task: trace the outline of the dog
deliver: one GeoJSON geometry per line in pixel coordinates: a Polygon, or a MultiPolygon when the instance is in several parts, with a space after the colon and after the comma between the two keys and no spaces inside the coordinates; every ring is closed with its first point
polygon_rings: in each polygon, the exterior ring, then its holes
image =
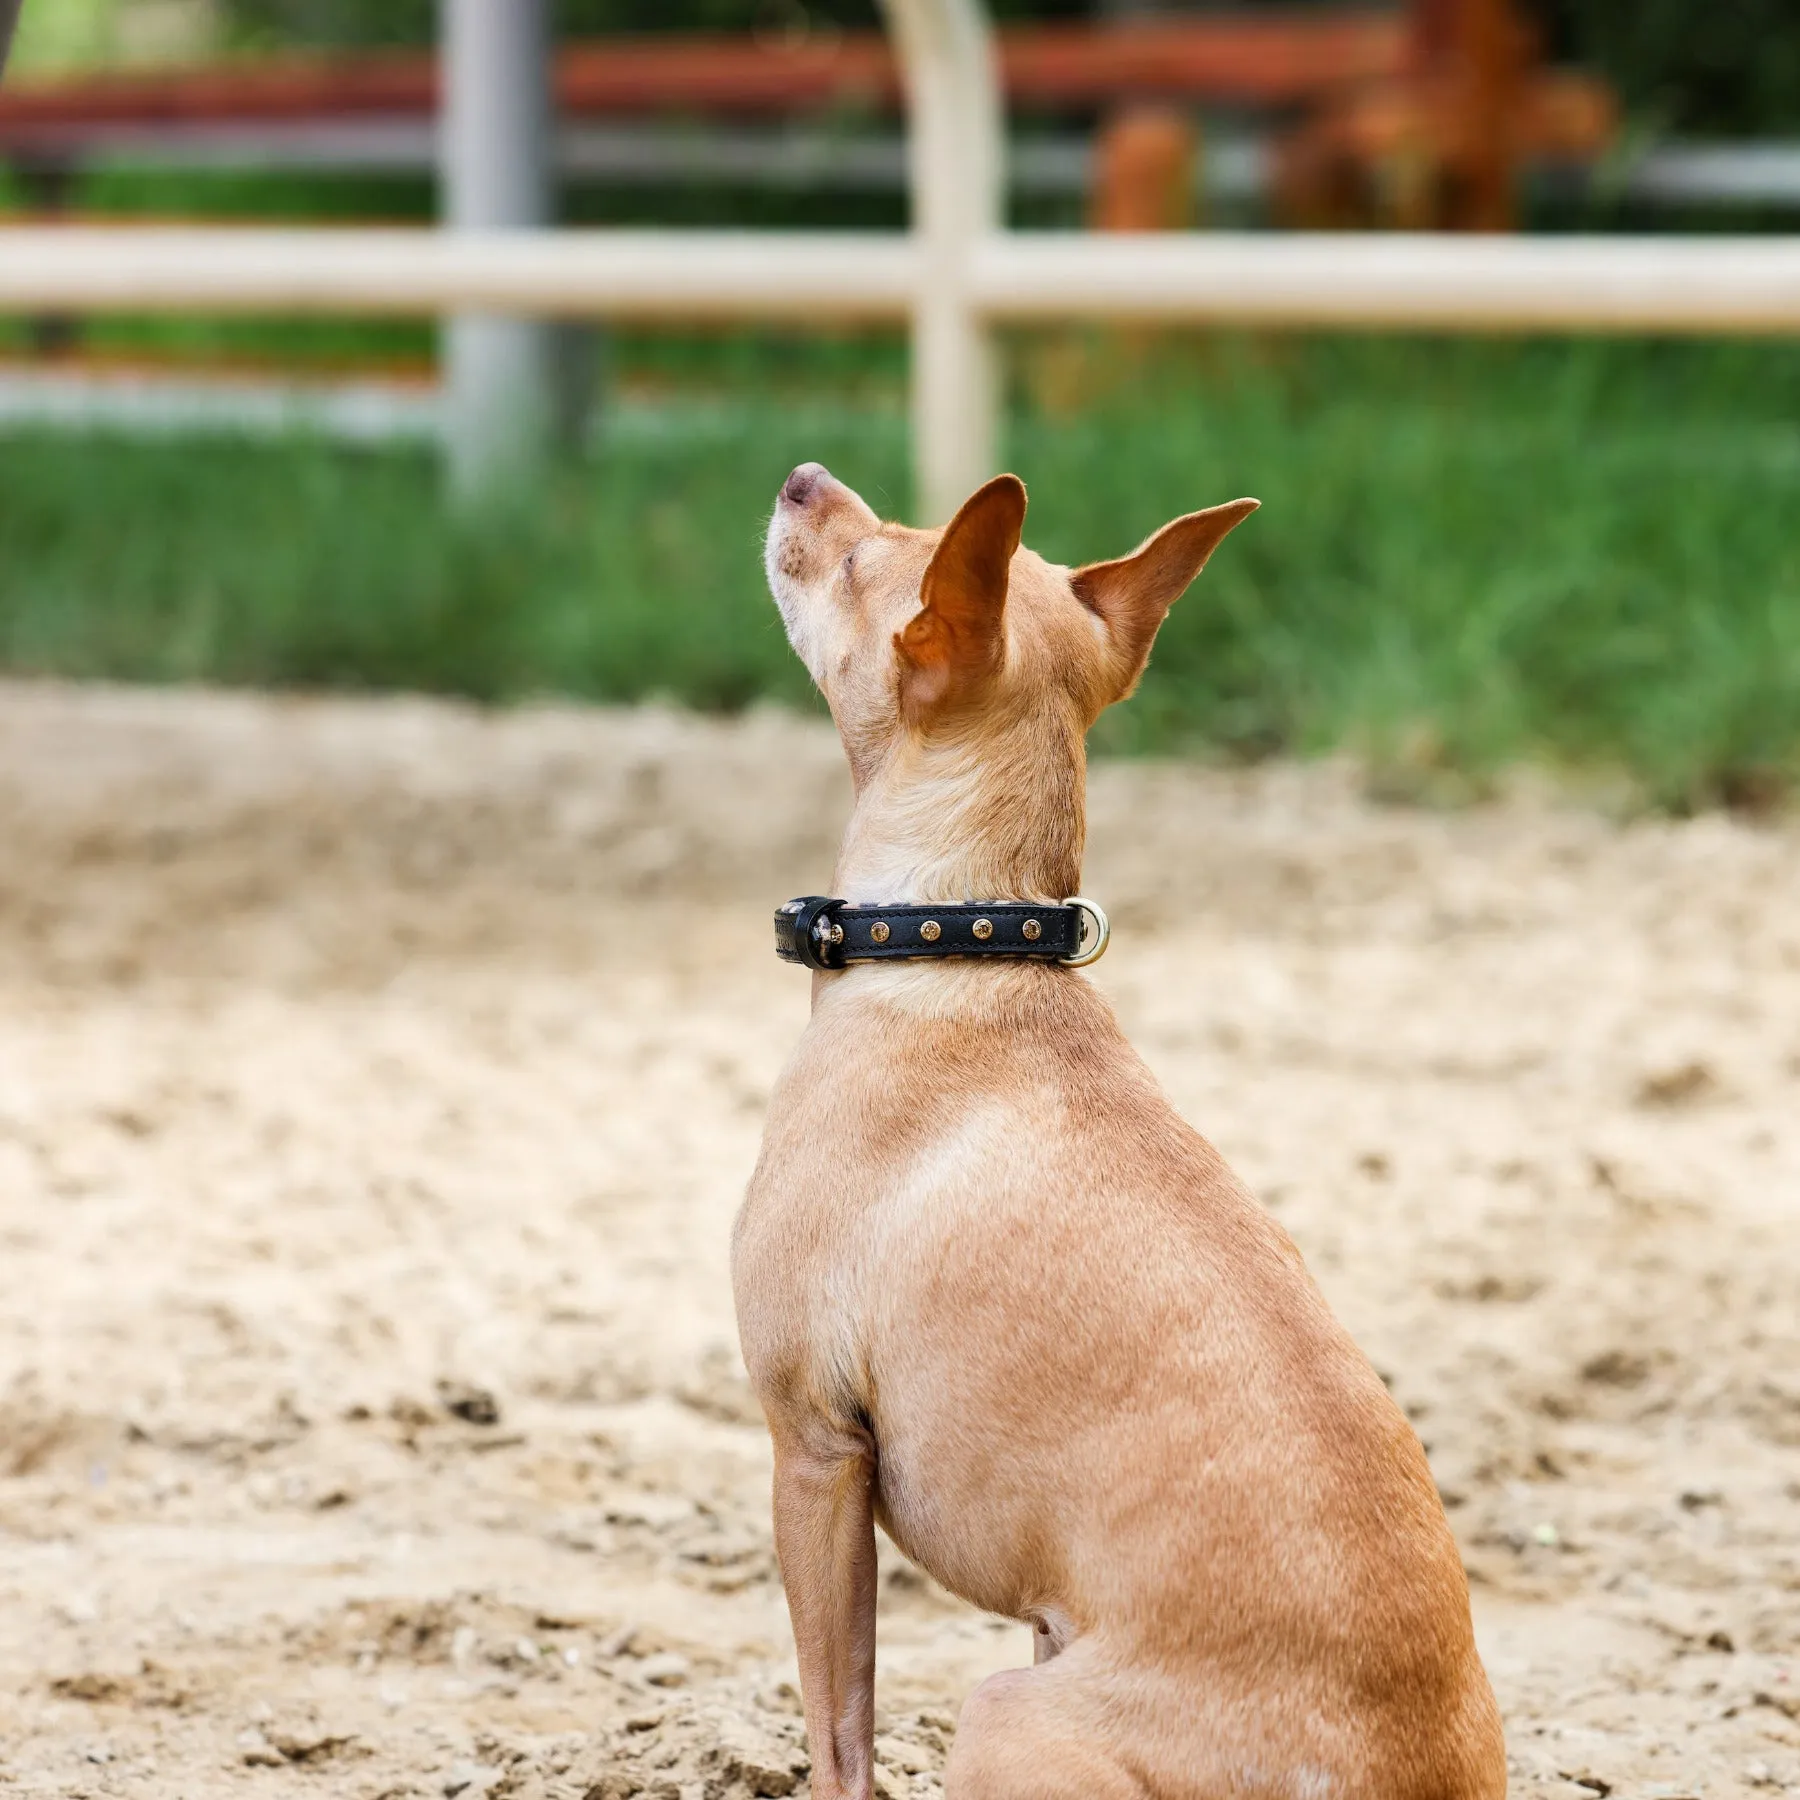
{"type": "MultiPolygon", "coordinates": [[[[743,1355],[773,1437],[775,1538],[798,1651],[815,1800],[871,1795],[877,1522],[914,1562],[974,1606],[1030,1624],[1036,1662],[985,1680],[964,1704],[946,1770],[946,1800],[1113,1800],[1282,1796],[1286,1800],[1500,1800],[1507,1783],[1500,1717],[1473,1638],[1466,1578],[1420,1443],[1372,1367],[1331,1314],[1287,1235],[1164,1097],[1089,978],[1058,962],[968,957],[864,963],[814,975],[811,1020],[774,1093],[760,1157],[733,1234],[733,1278],[743,1355]]],[[[1253,499],[1176,518],[1126,557],[1069,570],[1021,548],[1025,487],[1006,474],[975,491],[942,531],[884,524],[855,492],[812,463],[784,483],[766,539],[766,572],[790,640],[829,703],[853,774],[854,800],[833,887],[853,905],[1061,900],[1080,892],[1087,728],[1137,685],[1164,616],[1253,499]]]]}

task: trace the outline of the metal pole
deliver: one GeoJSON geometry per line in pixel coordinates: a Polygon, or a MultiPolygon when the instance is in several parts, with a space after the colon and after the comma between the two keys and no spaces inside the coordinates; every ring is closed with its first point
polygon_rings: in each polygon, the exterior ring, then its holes
{"type": "Polygon", "coordinates": [[[966,495],[995,471],[997,389],[990,336],[976,308],[971,285],[975,248],[1002,226],[1004,118],[991,38],[980,0],[883,0],[884,11],[900,57],[909,106],[908,149],[913,232],[921,253],[920,283],[913,314],[912,411],[915,477],[914,511],[929,524],[946,521],[966,495]]]}
{"type": "MultiPolygon", "coordinates": [[[[551,108],[546,0],[440,0],[441,85],[440,130],[441,216],[453,233],[537,229],[549,223],[551,108]]],[[[523,483],[543,455],[551,419],[552,329],[540,321],[482,312],[456,315],[446,325],[448,471],[453,496],[475,502],[523,483]]]]}

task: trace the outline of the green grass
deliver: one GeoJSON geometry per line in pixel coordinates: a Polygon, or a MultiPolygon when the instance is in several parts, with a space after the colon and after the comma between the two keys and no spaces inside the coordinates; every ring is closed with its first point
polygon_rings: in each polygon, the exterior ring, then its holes
{"type": "MultiPolygon", "coordinates": [[[[1032,485],[1031,543],[1061,560],[1116,554],[1169,515],[1248,491],[1266,502],[1174,612],[1139,696],[1102,724],[1107,747],[1252,755],[1351,746],[1427,788],[1469,784],[1519,759],[1627,773],[1655,800],[1677,806],[1764,796],[1800,775],[1800,351],[1790,347],[1231,339],[1131,345],[1096,336],[1035,339],[1012,347],[1009,460],[1032,485]]],[[[890,514],[908,505],[898,357],[892,343],[807,347],[748,337],[693,344],[621,339],[616,360],[641,398],[621,407],[598,455],[556,467],[530,503],[472,525],[445,516],[434,465],[421,453],[199,439],[152,443],[34,434],[0,437],[0,662],[13,670],[150,680],[441,690],[497,700],[550,691],[617,700],[657,694],[716,709],[764,698],[812,703],[761,586],[758,542],[776,484],[795,461],[818,456],[890,514]]]]}
{"type": "Polygon", "coordinates": [[[1109,523],[1127,539],[1179,508],[1250,490],[1266,502],[1172,615],[1143,691],[1118,717],[1113,742],[1146,749],[1197,738],[1249,751],[1353,745],[1388,763],[1482,773],[1522,757],[1625,768],[1666,804],[1754,794],[1800,770],[1800,353],[1752,346],[1342,342],[1221,346],[1171,367],[1159,359],[1108,403],[1080,406],[1025,445],[1047,553],[1089,554],[1109,523]]]}

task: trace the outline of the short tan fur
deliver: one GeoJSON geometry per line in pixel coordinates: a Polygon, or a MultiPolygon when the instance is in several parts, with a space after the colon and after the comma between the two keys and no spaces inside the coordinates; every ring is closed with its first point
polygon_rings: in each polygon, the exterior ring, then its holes
{"type": "MultiPolygon", "coordinates": [[[[814,977],[812,1018],[780,1082],[733,1246],[743,1354],[774,1437],[776,1537],[798,1648],[816,1800],[872,1793],[876,1523],[948,1589],[1033,1628],[1037,1664],[989,1678],[964,1706],[946,1776],[947,1800],[1106,1800],[1283,1796],[1290,1800],[1500,1800],[1507,1782],[1500,1719],[1473,1641],[1465,1576],[1419,1442],[1362,1353],[1332,1316],[1288,1237],[1164,1097],[1088,978],[1060,965],[943,961],[864,964],[814,977]]],[[[767,573],[792,641],[831,705],[851,766],[856,796],[832,891],[855,902],[1057,900],[1080,891],[1087,727],[1138,683],[1164,614],[1255,501],[1241,500],[1176,519],[1130,556],[1070,571],[1020,546],[1026,491],[1012,475],[985,484],[941,532],[888,525],[821,467],[805,464],[785,484],[766,542],[767,573]]]]}

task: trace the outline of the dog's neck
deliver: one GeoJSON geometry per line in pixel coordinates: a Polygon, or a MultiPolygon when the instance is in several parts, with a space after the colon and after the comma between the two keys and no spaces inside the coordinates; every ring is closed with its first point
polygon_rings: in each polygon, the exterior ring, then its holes
{"type": "Polygon", "coordinates": [[[1078,891],[1084,832],[1085,763],[1082,742],[1049,725],[1016,728],[998,743],[993,738],[924,740],[907,734],[861,783],[839,857],[832,890],[855,904],[1060,900],[1078,891]]]}

